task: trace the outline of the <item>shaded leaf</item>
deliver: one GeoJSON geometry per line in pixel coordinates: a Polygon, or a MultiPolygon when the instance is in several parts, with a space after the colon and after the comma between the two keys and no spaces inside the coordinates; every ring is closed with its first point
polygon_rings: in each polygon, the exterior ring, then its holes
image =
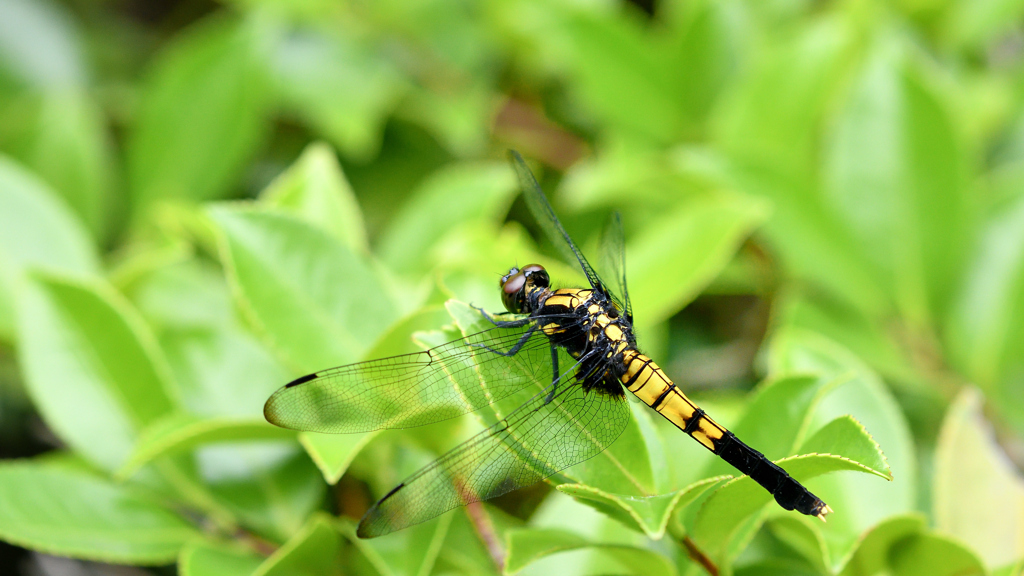
{"type": "Polygon", "coordinates": [[[314,576],[339,574],[339,563],[342,543],[340,534],[335,530],[332,520],[326,514],[318,513],[310,518],[308,522],[283,545],[261,564],[252,576],[314,576]]]}
{"type": "Polygon", "coordinates": [[[987,573],[979,558],[970,550],[953,539],[935,534],[920,534],[901,541],[894,546],[890,552],[890,573],[896,576],[979,576],[987,573]]]}
{"type": "Polygon", "coordinates": [[[262,33],[253,22],[239,22],[223,19],[208,19],[179,36],[155,63],[142,93],[137,120],[127,145],[127,166],[137,215],[143,213],[154,200],[168,198],[174,199],[205,200],[224,196],[237,181],[246,165],[261,144],[268,125],[266,115],[272,91],[268,89],[262,33]]]}
{"type": "Polygon", "coordinates": [[[185,546],[178,558],[178,568],[180,576],[250,576],[259,566],[264,559],[252,551],[238,546],[234,546],[208,541],[196,541],[185,546]]]}
{"type": "Polygon", "coordinates": [[[24,461],[0,465],[0,537],[12,543],[46,553],[107,562],[157,565],[172,562],[184,544],[199,534],[195,528],[161,505],[92,474],[66,466],[24,461]]]}
{"type": "Polygon", "coordinates": [[[507,535],[507,553],[505,571],[508,575],[518,572],[537,560],[556,553],[585,549],[593,550],[609,561],[605,569],[608,573],[647,575],[673,575],[677,573],[670,559],[649,549],[621,544],[605,544],[592,541],[567,531],[554,529],[524,529],[511,531],[507,535]]]}
{"type": "Polygon", "coordinates": [[[294,437],[295,433],[271,425],[262,419],[219,418],[205,419],[186,414],[174,414],[157,421],[143,431],[136,444],[130,457],[117,471],[116,476],[121,479],[128,478],[143,466],[162,455],[188,450],[204,444],[236,441],[278,439],[286,439],[294,437]]]}
{"type": "Polygon", "coordinates": [[[847,558],[842,559],[840,563],[842,567],[841,576],[869,576],[877,574],[888,567],[890,551],[894,545],[910,536],[923,532],[927,525],[927,519],[919,513],[912,513],[903,515],[897,515],[886,519],[863,534],[859,539],[856,547],[847,558]]]}

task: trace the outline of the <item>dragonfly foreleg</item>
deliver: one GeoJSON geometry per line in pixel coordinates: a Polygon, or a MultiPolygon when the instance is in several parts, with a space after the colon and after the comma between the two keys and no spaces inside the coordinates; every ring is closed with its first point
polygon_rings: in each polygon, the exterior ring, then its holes
{"type": "Polygon", "coordinates": [[[557,388],[557,384],[560,377],[558,366],[558,351],[555,345],[551,345],[551,355],[553,371],[553,376],[551,389],[545,399],[545,404],[550,403],[553,399],[557,388]]]}
{"type": "Polygon", "coordinates": [[[482,308],[474,306],[471,306],[475,309],[486,319],[496,326],[508,328],[525,326],[533,321],[533,319],[528,317],[517,320],[507,321],[497,319],[493,316],[499,316],[505,314],[510,314],[506,312],[493,315],[482,308]]]}
{"type": "Polygon", "coordinates": [[[490,347],[485,344],[477,343],[470,344],[472,346],[482,348],[499,355],[507,357],[513,356],[519,352],[529,339],[536,331],[538,328],[538,324],[533,324],[506,353],[490,347]]]}

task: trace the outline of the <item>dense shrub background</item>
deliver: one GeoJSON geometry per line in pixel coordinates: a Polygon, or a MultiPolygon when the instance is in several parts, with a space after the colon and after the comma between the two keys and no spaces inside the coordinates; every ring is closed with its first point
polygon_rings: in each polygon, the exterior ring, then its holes
{"type": "Polygon", "coordinates": [[[611,0],[144,1],[0,1],[0,457],[0,564],[4,573],[70,574],[84,562],[97,574],[125,573],[105,563],[146,566],[151,573],[230,576],[248,574],[702,574],[1020,574],[1024,557],[1024,6],[1019,0],[670,0],[630,3],[611,0]],[[336,437],[280,431],[262,421],[262,401],[291,378],[326,367],[417,349],[415,344],[452,336],[468,302],[500,310],[496,279],[513,264],[542,261],[562,284],[581,282],[570,266],[559,264],[524,208],[503,154],[512,147],[530,159],[570,232],[593,255],[609,211],[624,214],[629,279],[641,345],[720,422],[790,469],[836,510],[826,524],[783,511],[685,436],[634,404],[635,423],[612,450],[539,486],[373,541],[357,541],[352,526],[370,502],[481,425],[475,416],[423,429],[336,437]]]}

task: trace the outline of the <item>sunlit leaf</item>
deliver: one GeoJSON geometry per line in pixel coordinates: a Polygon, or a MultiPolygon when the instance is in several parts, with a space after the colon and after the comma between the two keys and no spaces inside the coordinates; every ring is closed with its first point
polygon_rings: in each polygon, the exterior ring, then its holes
{"type": "Polygon", "coordinates": [[[605,544],[594,542],[567,531],[550,529],[525,529],[510,532],[507,536],[507,544],[506,573],[514,573],[549,555],[576,550],[587,549],[593,550],[608,561],[606,570],[619,574],[654,575],[673,575],[677,573],[670,559],[649,549],[619,544],[605,544]]]}

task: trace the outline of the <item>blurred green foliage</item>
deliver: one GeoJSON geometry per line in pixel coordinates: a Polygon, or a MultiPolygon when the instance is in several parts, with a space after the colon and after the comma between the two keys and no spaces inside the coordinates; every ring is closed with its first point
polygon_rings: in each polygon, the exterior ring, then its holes
{"type": "Polygon", "coordinates": [[[115,2],[4,0],[0,8],[0,457],[0,554],[19,570],[44,564],[23,549],[88,561],[144,565],[192,576],[260,574],[670,574],[1013,575],[1024,569],[1024,71],[1024,2],[1017,0],[658,0],[653,6],[604,0],[115,2]],[[563,285],[579,284],[580,274],[554,257],[520,201],[504,152],[510,147],[533,159],[557,210],[582,248],[593,254],[607,213],[620,210],[626,228],[627,269],[642,346],[722,423],[789,470],[836,509],[826,524],[778,509],[768,495],[661,420],[634,404],[635,425],[606,453],[527,490],[372,541],[356,540],[353,525],[371,501],[479,427],[491,413],[419,429],[349,436],[297,435],[265,424],[260,408],[270,393],[293,377],[331,366],[413,350],[454,332],[469,303],[501,309],[495,281],[510,265],[542,261],[563,285]]]}

